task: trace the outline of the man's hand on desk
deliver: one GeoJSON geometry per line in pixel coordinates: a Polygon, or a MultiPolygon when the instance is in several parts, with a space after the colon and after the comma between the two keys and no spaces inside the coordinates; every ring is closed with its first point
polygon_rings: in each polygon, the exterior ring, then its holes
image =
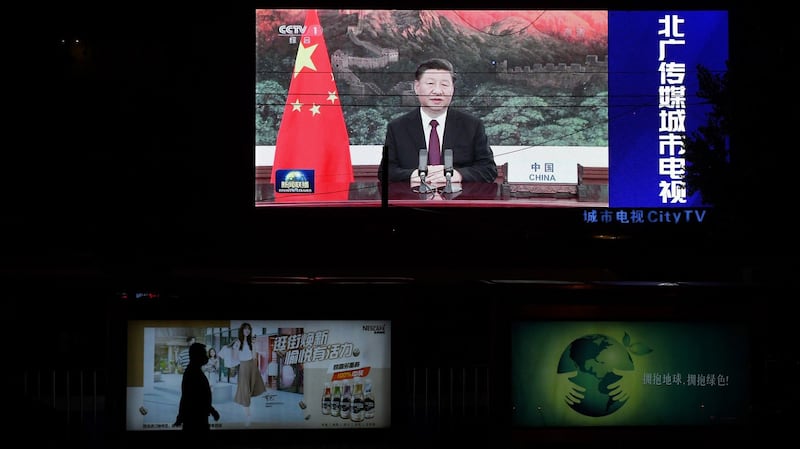
{"type": "MultiPolygon", "coordinates": [[[[446,184],[446,178],[443,165],[429,165],[426,177],[426,183],[431,184],[442,185],[446,184]]],[[[462,176],[457,170],[453,170],[451,178],[451,183],[458,183],[462,182],[462,176]]],[[[420,180],[418,170],[415,170],[411,176],[411,180],[412,184],[419,184],[420,180]]]]}

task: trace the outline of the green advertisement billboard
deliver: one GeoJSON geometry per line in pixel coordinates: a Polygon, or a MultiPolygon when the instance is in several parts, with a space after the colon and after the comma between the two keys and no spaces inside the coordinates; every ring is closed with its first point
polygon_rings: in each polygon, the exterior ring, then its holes
{"type": "Polygon", "coordinates": [[[527,321],[512,323],[511,358],[512,423],[519,427],[711,425],[746,421],[750,405],[750,343],[746,326],[729,323],[610,321],[527,321]]]}

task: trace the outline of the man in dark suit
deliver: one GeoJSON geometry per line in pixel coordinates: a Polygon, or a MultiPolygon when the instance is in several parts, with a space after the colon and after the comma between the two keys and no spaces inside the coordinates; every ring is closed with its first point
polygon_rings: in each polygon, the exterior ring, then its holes
{"type": "Polygon", "coordinates": [[[493,182],[497,175],[497,169],[483,123],[477,118],[463,111],[449,108],[454,92],[455,73],[452,65],[448,60],[435,58],[421,63],[415,73],[414,90],[421,108],[415,109],[388,123],[385,141],[387,153],[382,160],[378,178],[382,180],[388,164],[388,182],[410,182],[419,181],[418,169],[420,149],[428,149],[429,156],[426,181],[432,184],[442,184],[446,181],[443,161],[433,160],[435,150],[429,147],[432,132],[437,132],[441,152],[450,148],[453,152],[453,165],[452,182],[493,182]],[[431,120],[438,121],[435,127],[431,125],[431,120]]]}

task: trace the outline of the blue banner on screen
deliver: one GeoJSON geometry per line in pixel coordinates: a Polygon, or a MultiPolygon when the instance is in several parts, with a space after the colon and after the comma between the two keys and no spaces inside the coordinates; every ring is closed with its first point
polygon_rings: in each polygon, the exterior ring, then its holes
{"type": "Polygon", "coordinates": [[[681,135],[689,133],[706,123],[706,115],[712,107],[696,95],[699,87],[696,67],[701,65],[714,73],[724,73],[728,56],[728,12],[722,11],[609,11],[609,206],[614,207],[689,207],[702,205],[698,193],[688,197],[683,175],[685,164],[681,135]]]}

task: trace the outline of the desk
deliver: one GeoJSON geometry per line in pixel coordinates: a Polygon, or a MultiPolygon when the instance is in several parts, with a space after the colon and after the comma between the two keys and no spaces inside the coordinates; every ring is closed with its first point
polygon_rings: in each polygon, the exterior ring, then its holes
{"type": "MultiPolygon", "coordinates": [[[[501,200],[501,194],[500,185],[495,183],[473,183],[453,184],[454,189],[461,191],[450,193],[444,193],[444,186],[434,186],[434,191],[427,193],[420,193],[419,185],[411,185],[407,182],[397,182],[388,184],[389,202],[402,201],[428,202],[433,201],[466,201],[473,200],[496,201],[501,200]]],[[[381,200],[381,186],[379,182],[374,183],[354,182],[351,186],[349,200],[363,200],[368,199],[381,200]]]]}
{"type": "MultiPolygon", "coordinates": [[[[449,194],[443,193],[443,186],[439,187],[435,193],[419,193],[418,187],[411,186],[408,182],[389,183],[388,190],[389,194],[388,205],[392,207],[502,207],[577,208],[608,207],[608,202],[579,202],[577,198],[565,198],[557,196],[517,197],[510,195],[504,184],[492,183],[462,183],[460,192],[449,194]]],[[[382,207],[382,185],[376,181],[357,181],[350,184],[348,199],[344,201],[275,201],[273,184],[261,183],[256,185],[256,207],[287,207],[382,207]]]]}

